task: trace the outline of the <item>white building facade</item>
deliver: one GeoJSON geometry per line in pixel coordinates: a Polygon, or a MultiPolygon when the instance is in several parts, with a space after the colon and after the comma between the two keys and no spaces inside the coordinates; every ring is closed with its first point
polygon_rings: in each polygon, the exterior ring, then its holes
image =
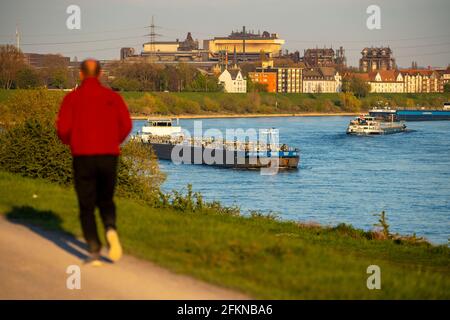
{"type": "Polygon", "coordinates": [[[219,77],[218,79],[220,84],[223,86],[225,92],[230,93],[247,93],[247,80],[243,76],[240,70],[234,69],[229,70],[225,69],[219,77]]]}
{"type": "Polygon", "coordinates": [[[373,72],[369,73],[369,84],[372,92],[377,93],[404,93],[404,79],[401,73],[395,70],[380,70],[382,71],[373,72]]]}

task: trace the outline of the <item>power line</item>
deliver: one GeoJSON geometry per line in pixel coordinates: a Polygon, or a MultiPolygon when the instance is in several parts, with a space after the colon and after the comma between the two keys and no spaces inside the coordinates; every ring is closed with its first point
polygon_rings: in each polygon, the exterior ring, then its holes
{"type": "MultiPolygon", "coordinates": [[[[120,47],[98,48],[100,49],[91,49],[85,50],[87,49],[82,49],[74,51],[62,51],[58,53],[70,54],[74,54],[84,52],[90,53],[91,52],[95,52],[111,50],[116,50],[120,49],[126,46],[121,46],[120,47]]],[[[125,47],[133,47],[138,45],[129,45],[125,47]]]]}
{"type": "Polygon", "coordinates": [[[144,37],[144,34],[143,36],[135,37],[129,37],[111,38],[107,39],[89,40],[74,41],[64,42],[56,42],[36,43],[24,43],[21,45],[28,45],[26,46],[37,45],[61,45],[72,44],[89,43],[93,43],[111,41],[123,40],[132,39],[140,39],[144,37]]]}
{"type": "Polygon", "coordinates": [[[450,51],[443,51],[439,52],[434,52],[419,54],[409,55],[397,56],[395,57],[396,59],[401,58],[414,58],[420,56],[428,56],[446,54],[450,54],[450,51]]]}
{"type": "MultiPolygon", "coordinates": [[[[67,36],[88,36],[94,34],[99,34],[117,32],[135,30],[143,30],[147,27],[145,26],[141,26],[137,27],[124,28],[116,29],[112,29],[106,30],[81,33],[69,31],[65,33],[43,34],[21,34],[21,36],[26,37],[45,37],[62,36],[66,37],[67,36]]],[[[9,37],[13,34],[1,34],[0,37],[9,37]]]]}
{"type": "Polygon", "coordinates": [[[155,28],[157,27],[154,23],[154,16],[152,16],[151,19],[151,24],[147,28],[149,27],[150,29],[150,33],[145,36],[150,36],[150,55],[153,55],[156,50],[155,43],[157,35],[158,36],[162,36],[155,32],[155,28]]]}
{"type": "Polygon", "coordinates": [[[303,40],[285,39],[286,41],[302,43],[302,42],[307,43],[329,42],[340,43],[357,43],[378,42],[387,42],[408,41],[419,40],[428,39],[445,38],[449,38],[450,34],[444,34],[446,35],[429,36],[425,36],[410,38],[385,39],[376,39],[354,40],[335,40],[337,39],[329,40],[303,40]]]}
{"type": "MultiPolygon", "coordinates": [[[[150,28],[150,34],[133,37],[121,37],[92,40],[67,41],[57,42],[39,42],[21,43],[22,46],[39,46],[64,45],[77,44],[92,43],[136,39],[141,39],[146,36],[150,36],[150,40],[151,48],[154,47],[156,37],[161,35],[155,32],[155,28],[180,32],[180,29],[171,28],[155,25],[153,18],[150,26],[115,29],[92,32],[88,34],[72,34],[75,35],[80,36],[113,32],[117,32],[129,30],[139,30],[147,28],[150,28]]],[[[442,34],[444,35],[426,36],[421,36],[408,38],[386,39],[382,39],[348,40],[334,40],[330,42],[337,43],[342,42],[347,43],[389,42],[394,42],[418,40],[430,39],[449,38],[450,34],[442,34]]],[[[432,47],[449,46],[450,42],[441,42],[443,43],[438,43],[398,46],[392,46],[395,50],[400,49],[408,49],[432,47]]],[[[413,56],[411,55],[404,55],[396,56],[396,58],[405,58],[421,56],[437,55],[450,53],[450,51],[436,51],[438,52],[418,53],[413,56]]],[[[120,49],[123,45],[119,47],[98,48],[100,49],[69,51],[62,51],[68,54],[81,52],[85,51],[92,52],[120,49]]],[[[286,41],[297,43],[308,43],[329,42],[324,40],[300,40],[286,39],[286,41]]],[[[50,34],[30,35],[24,35],[26,36],[33,37],[50,36],[66,36],[69,34],[50,34]]],[[[359,48],[347,48],[346,51],[359,51],[359,48]]],[[[193,32],[200,34],[207,34],[202,32],[198,32],[194,30],[193,32]]],[[[12,40],[12,34],[7,37],[12,40]]],[[[20,34],[21,38],[24,34],[20,34]]]]}
{"type": "MultiPolygon", "coordinates": [[[[442,35],[422,36],[406,38],[381,39],[377,39],[351,40],[335,40],[337,39],[329,40],[305,40],[285,39],[286,41],[295,42],[307,42],[311,43],[324,42],[345,42],[352,43],[350,42],[361,43],[366,43],[371,41],[374,42],[387,42],[406,41],[441,38],[449,38],[450,34],[440,34],[442,35]]],[[[171,31],[184,32],[184,30],[179,29],[159,26],[159,28],[171,31]]],[[[189,29],[196,34],[205,35],[213,37],[214,35],[210,33],[206,33],[196,30],[189,29]]]]}
{"type": "MultiPolygon", "coordinates": [[[[450,34],[440,34],[442,35],[424,36],[402,38],[380,39],[370,39],[356,40],[352,39],[342,40],[331,39],[325,40],[317,39],[313,40],[309,39],[291,39],[287,38],[286,41],[300,43],[310,43],[329,42],[356,43],[379,42],[388,42],[407,41],[428,39],[445,38],[450,37],[450,34]]],[[[119,28],[99,31],[95,31],[87,33],[79,34],[81,33],[70,33],[48,34],[21,34],[22,37],[34,37],[57,36],[84,36],[88,35],[115,32],[134,30],[139,30],[151,27],[151,25],[149,26],[130,27],[124,28],[119,28]]],[[[153,24],[153,27],[165,30],[180,32],[184,32],[184,30],[162,26],[158,26],[153,24]]],[[[214,36],[213,34],[200,31],[196,30],[192,30],[192,32],[197,34],[210,36],[214,36]]],[[[11,37],[13,34],[4,34],[0,36],[1,37],[11,37]]]]}
{"type": "MultiPolygon", "coordinates": [[[[421,45],[405,46],[392,46],[392,48],[396,50],[401,49],[405,49],[424,48],[430,47],[445,46],[450,46],[450,42],[445,42],[447,43],[441,43],[425,44],[421,45]]],[[[346,52],[347,51],[361,51],[361,48],[344,48],[346,52]]]]}
{"type": "MultiPolygon", "coordinates": [[[[371,41],[374,42],[387,42],[406,41],[441,38],[449,38],[450,34],[440,34],[442,35],[422,36],[406,38],[381,39],[377,39],[351,40],[335,40],[337,39],[329,40],[305,40],[285,39],[286,41],[295,42],[308,42],[312,43],[323,42],[345,42],[352,43],[350,42],[361,43],[366,43],[371,41]]],[[[159,26],[159,28],[171,31],[184,32],[184,30],[174,28],[164,27],[159,26]]],[[[190,30],[196,34],[205,35],[213,37],[214,35],[210,33],[206,33],[196,30],[190,30]]]]}

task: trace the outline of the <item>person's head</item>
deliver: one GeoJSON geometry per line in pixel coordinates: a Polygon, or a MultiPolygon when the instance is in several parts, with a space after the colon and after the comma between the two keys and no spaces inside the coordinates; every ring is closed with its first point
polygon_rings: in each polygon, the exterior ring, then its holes
{"type": "Polygon", "coordinates": [[[100,76],[101,72],[101,67],[100,62],[94,59],[87,59],[83,61],[82,62],[80,66],[80,78],[82,81],[87,78],[92,77],[97,78],[100,76]]]}

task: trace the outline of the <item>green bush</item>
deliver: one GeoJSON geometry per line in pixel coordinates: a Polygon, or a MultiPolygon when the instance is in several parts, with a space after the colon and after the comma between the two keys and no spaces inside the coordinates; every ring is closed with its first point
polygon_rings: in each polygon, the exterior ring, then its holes
{"type": "MultiPolygon", "coordinates": [[[[6,102],[6,106],[1,106],[3,128],[0,132],[0,169],[6,171],[19,174],[26,177],[41,178],[64,185],[72,183],[72,161],[69,148],[60,142],[55,130],[54,123],[60,100],[46,91],[38,90],[24,92],[19,92],[6,102]]],[[[150,202],[158,201],[160,184],[164,181],[164,176],[159,170],[158,163],[150,147],[137,142],[130,141],[123,146],[118,168],[118,183],[117,190],[120,195],[150,202]]]]}
{"type": "MultiPolygon", "coordinates": [[[[161,207],[171,208],[182,212],[201,213],[206,214],[210,213],[215,214],[222,214],[226,215],[239,216],[241,212],[239,206],[223,206],[220,202],[216,201],[208,202],[203,200],[201,193],[197,192],[193,192],[191,183],[186,186],[186,192],[174,190],[172,192],[164,194],[160,193],[161,201],[160,200],[161,207]]],[[[253,210],[262,216],[263,214],[253,210]]]]}
{"type": "Polygon", "coordinates": [[[71,158],[69,149],[61,143],[55,133],[55,129],[47,124],[34,119],[29,119],[0,133],[0,168],[5,171],[22,174],[22,176],[36,178],[42,178],[62,184],[67,184],[72,180],[71,167],[71,158]]]}
{"type": "Polygon", "coordinates": [[[131,79],[119,77],[119,78],[114,79],[111,83],[111,87],[117,90],[124,91],[138,91],[142,89],[142,87],[139,81],[135,79],[131,79]]]}
{"type": "Polygon", "coordinates": [[[218,102],[208,97],[204,97],[203,102],[202,108],[206,111],[211,112],[219,112],[220,110],[220,106],[218,102]]]}
{"type": "Polygon", "coordinates": [[[35,120],[44,124],[44,122],[53,124],[60,104],[64,95],[64,91],[50,91],[43,89],[38,90],[15,90],[14,94],[10,95],[4,103],[0,105],[0,119],[2,126],[6,127],[23,122],[27,120],[35,120]]]}
{"type": "Polygon", "coordinates": [[[42,79],[41,79],[37,70],[29,67],[25,67],[18,71],[17,75],[16,84],[16,88],[20,88],[27,89],[36,88],[42,85],[42,79]]]}
{"type": "Polygon", "coordinates": [[[347,92],[348,93],[343,93],[339,94],[340,100],[341,98],[341,103],[340,103],[343,107],[344,111],[353,112],[358,112],[361,110],[362,102],[351,93],[347,92]]]}
{"type": "Polygon", "coordinates": [[[449,82],[445,84],[444,87],[444,92],[446,93],[450,93],[450,82],[449,82]]]}
{"type": "Polygon", "coordinates": [[[159,165],[155,155],[150,147],[136,141],[128,141],[122,148],[122,152],[119,163],[118,170],[118,194],[131,198],[136,198],[155,205],[159,203],[160,190],[160,186],[165,179],[165,175],[159,170],[159,165]]]}

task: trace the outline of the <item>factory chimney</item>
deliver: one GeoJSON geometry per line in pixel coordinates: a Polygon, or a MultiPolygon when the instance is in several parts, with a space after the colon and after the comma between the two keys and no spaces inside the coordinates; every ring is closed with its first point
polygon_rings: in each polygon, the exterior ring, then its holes
{"type": "Polygon", "coordinates": [[[244,25],[243,28],[243,61],[246,61],[246,49],[245,47],[246,43],[245,45],[246,29],[244,25]]]}

